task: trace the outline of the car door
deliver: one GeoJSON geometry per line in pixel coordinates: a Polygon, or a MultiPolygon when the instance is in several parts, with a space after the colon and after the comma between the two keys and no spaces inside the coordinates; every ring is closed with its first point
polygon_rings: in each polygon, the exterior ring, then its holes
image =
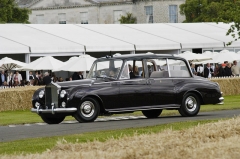
{"type": "Polygon", "coordinates": [[[149,78],[148,80],[150,87],[151,101],[151,105],[160,105],[164,107],[164,106],[168,106],[172,104],[175,104],[176,96],[175,88],[173,82],[171,78],[167,77],[163,77],[161,78],[149,78]]]}
{"type": "Polygon", "coordinates": [[[99,96],[102,101],[104,109],[114,109],[120,107],[119,91],[118,76],[122,66],[123,62],[123,60],[117,59],[108,59],[106,60],[100,61],[96,63],[95,64],[92,70],[94,70],[90,76],[94,77],[94,83],[92,83],[92,85],[89,89],[88,94],[91,95],[91,94],[99,96]]]}
{"type": "Polygon", "coordinates": [[[155,59],[149,60],[148,58],[147,62],[148,68],[151,68],[151,72],[149,73],[148,84],[150,86],[151,102],[148,104],[162,107],[167,106],[174,104],[175,104],[176,100],[176,96],[175,87],[174,85],[171,77],[169,77],[168,67],[167,64],[167,60],[165,59],[155,59]]]}
{"type": "Polygon", "coordinates": [[[144,71],[143,64],[142,60],[136,60],[134,61],[126,61],[125,66],[126,78],[120,78],[122,79],[119,83],[119,96],[121,103],[120,109],[137,109],[143,106],[147,106],[150,101],[150,88],[144,75],[144,71]],[[130,78],[131,72],[135,76],[130,78]],[[134,69],[132,71],[131,64],[133,64],[134,69]]]}
{"type": "Polygon", "coordinates": [[[92,88],[91,93],[96,94],[100,97],[103,103],[105,109],[114,109],[120,107],[119,90],[119,84],[115,81],[108,81],[110,82],[102,81],[98,81],[93,84],[91,90],[92,88]]]}
{"type": "Polygon", "coordinates": [[[119,97],[121,100],[121,107],[119,108],[129,109],[133,108],[136,109],[137,107],[146,106],[148,105],[150,98],[150,89],[146,79],[132,79],[130,80],[125,80],[120,82],[119,93],[119,97]]]}

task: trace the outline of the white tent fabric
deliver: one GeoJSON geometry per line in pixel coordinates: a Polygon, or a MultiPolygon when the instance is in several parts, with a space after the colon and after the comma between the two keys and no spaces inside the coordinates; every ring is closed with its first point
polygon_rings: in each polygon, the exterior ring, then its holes
{"type": "Polygon", "coordinates": [[[24,53],[29,53],[29,47],[24,45],[8,39],[1,37],[0,38],[0,54],[4,54],[11,53],[9,54],[13,53],[15,54],[24,53]]]}
{"type": "Polygon", "coordinates": [[[234,52],[229,52],[228,50],[224,50],[222,51],[218,54],[214,56],[213,57],[213,61],[216,63],[223,63],[225,61],[231,62],[231,63],[235,60],[240,61],[240,54],[238,54],[234,52]]]}
{"type": "Polygon", "coordinates": [[[235,42],[230,46],[226,46],[226,44],[234,39],[230,36],[226,36],[226,33],[231,24],[215,23],[159,23],[157,24],[91,24],[87,25],[75,24],[60,25],[56,24],[0,24],[0,54],[19,53],[29,54],[32,56],[40,54],[47,55],[45,54],[64,53],[71,55],[78,53],[91,52],[123,51],[151,51],[162,50],[166,53],[170,51],[174,52],[181,49],[204,48],[221,48],[231,47],[240,48],[240,40],[235,42]]]}
{"type": "Polygon", "coordinates": [[[54,58],[50,56],[44,56],[46,57],[41,57],[30,63],[18,69],[15,70],[19,70],[26,71],[43,70],[51,70],[56,69],[63,66],[64,64],[63,62],[54,58]]]}
{"type": "MultiPolygon", "coordinates": [[[[100,32],[106,35],[115,39],[118,39],[122,41],[128,42],[135,45],[136,49],[137,50],[141,51],[142,50],[154,50],[181,49],[180,44],[179,42],[175,42],[171,40],[163,38],[147,32],[140,31],[136,29],[131,28],[124,25],[121,25],[109,24],[107,25],[85,25],[87,26],[79,25],[77,25],[83,28],[86,28],[100,33],[100,32]]],[[[149,31],[151,27],[151,25],[150,24],[149,27],[149,31]]],[[[139,24],[137,25],[141,25],[143,24],[139,24]]]]}
{"type": "Polygon", "coordinates": [[[213,58],[204,55],[202,54],[198,54],[187,51],[187,52],[182,53],[178,55],[175,55],[183,58],[184,58],[189,61],[194,62],[198,62],[203,61],[210,60],[213,58]]]}
{"type": "MultiPolygon", "coordinates": [[[[227,46],[224,44],[226,44],[232,40],[234,39],[230,36],[226,36],[226,34],[229,28],[230,28],[230,24],[226,24],[220,23],[219,24],[213,23],[186,23],[188,24],[182,23],[170,23],[167,25],[170,25],[183,30],[197,34],[198,34],[207,38],[212,39],[219,41],[221,41],[223,45],[221,46],[224,47],[239,47],[240,45],[240,41],[234,42],[231,46],[227,46]]],[[[203,41],[198,41],[199,42],[205,45],[206,43],[203,41]]],[[[195,40],[196,42],[198,40],[196,38],[195,40]]],[[[195,39],[191,39],[193,40],[195,39]]]]}
{"type": "MultiPolygon", "coordinates": [[[[228,50],[224,50],[219,53],[213,53],[212,58],[212,60],[208,60],[199,62],[194,62],[195,64],[199,64],[214,63],[224,63],[222,62],[227,61],[231,63],[235,60],[240,61],[240,54],[238,54],[234,52],[229,52],[228,50]]],[[[211,52],[207,52],[205,53],[203,54],[209,54],[211,57],[211,52]]]]}
{"type": "MultiPolygon", "coordinates": [[[[69,60],[63,63],[65,64],[62,66],[63,68],[65,65],[72,64],[72,61],[78,58],[79,57],[74,56],[74,57],[69,58],[69,60]]],[[[57,69],[53,69],[52,72],[62,71],[60,68],[62,67],[59,68],[59,66],[57,69]]]]}
{"type": "Polygon", "coordinates": [[[89,55],[82,55],[77,58],[75,58],[66,64],[61,67],[55,70],[64,71],[76,72],[83,71],[89,71],[93,63],[93,62],[97,59],[89,55]]]}
{"type": "Polygon", "coordinates": [[[201,53],[204,55],[212,58],[214,56],[218,54],[218,52],[213,52],[208,51],[201,53]]]}
{"type": "Polygon", "coordinates": [[[17,68],[22,67],[26,65],[27,64],[16,60],[13,60],[13,59],[6,57],[5,57],[1,59],[0,62],[0,70],[12,70],[13,68],[17,68]]]}
{"type": "MultiPolygon", "coordinates": [[[[149,25],[150,24],[132,25],[125,25],[128,27],[143,31],[162,38],[165,39],[181,44],[182,49],[190,48],[194,48],[219,47],[223,47],[223,42],[219,40],[217,40],[198,34],[198,32],[191,32],[191,31],[175,27],[176,26],[168,25],[171,23],[164,24],[164,23],[160,25],[159,24],[155,24],[149,25]]],[[[193,26],[195,27],[199,26],[197,25],[193,26]]]]}
{"type": "MultiPolygon", "coordinates": [[[[0,27],[1,33],[0,31],[0,36],[5,37],[14,41],[18,42],[27,46],[30,46],[31,50],[31,53],[43,53],[50,52],[48,53],[55,52],[84,52],[84,46],[81,44],[70,41],[72,39],[66,39],[60,38],[56,35],[53,35],[37,29],[32,28],[27,25],[21,24],[2,24],[0,27]]],[[[53,28],[57,28],[61,25],[51,25],[55,27],[53,28]]],[[[29,53],[29,51],[26,52],[29,53]]]]}
{"type": "MultiPolygon", "coordinates": [[[[76,25],[61,25],[61,27],[56,27],[55,25],[47,24],[42,25],[38,24],[40,25],[29,25],[32,27],[52,34],[57,35],[60,37],[68,39],[77,43],[84,44],[82,45],[86,46],[86,51],[92,52],[103,51],[118,51],[120,50],[125,51],[134,50],[134,43],[130,43],[126,41],[119,40],[119,39],[112,38],[106,35],[80,27],[76,25]]],[[[96,27],[100,27],[100,25],[95,25],[96,27]]]]}
{"type": "Polygon", "coordinates": [[[211,63],[215,63],[215,61],[213,59],[214,56],[220,54],[217,52],[213,52],[207,51],[203,53],[202,54],[202,55],[212,58],[211,60],[207,60],[199,62],[192,62],[195,64],[204,64],[211,63]]]}

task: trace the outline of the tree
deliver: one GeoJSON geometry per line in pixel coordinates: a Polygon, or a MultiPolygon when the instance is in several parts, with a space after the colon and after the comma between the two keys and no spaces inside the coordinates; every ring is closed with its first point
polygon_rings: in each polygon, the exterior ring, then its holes
{"type": "Polygon", "coordinates": [[[0,23],[28,23],[29,15],[32,12],[28,9],[24,8],[20,8],[16,5],[15,0],[0,0],[0,23]]]}
{"type": "MultiPolygon", "coordinates": [[[[185,4],[181,4],[180,7],[180,14],[185,15],[186,19],[184,22],[217,22],[231,23],[231,25],[226,35],[231,35],[234,39],[236,42],[240,37],[240,0],[186,0],[185,4]]],[[[227,44],[227,45],[231,45],[232,41],[227,44]]]]}
{"type": "Polygon", "coordinates": [[[123,16],[123,14],[119,20],[121,24],[132,24],[137,22],[137,18],[135,17],[133,17],[132,13],[126,13],[126,16],[123,16]]]}

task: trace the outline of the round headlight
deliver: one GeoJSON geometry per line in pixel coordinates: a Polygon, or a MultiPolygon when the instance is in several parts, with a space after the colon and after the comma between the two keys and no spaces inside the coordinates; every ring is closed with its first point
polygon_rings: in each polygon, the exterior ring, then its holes
{"type": "Polygon", "coordinates": [[[60,98],[64,98],[67,93],[65,90],[62,90],[60,93],[60,98]]]}
{"type": "Polygon", "coordinates": [[[40,103],[36,102],[35,105],[36,108],[40,106],[40,103]]]}
{"type": "Polygon", "coordinates": [[[61,105],[64,109],[66,106],[66,102],[63,101],[61,104],[61,105]]]}
{"type": "Polygon", "coordinates": [[[43,98],[44,95],[44,91],[42,89],[39,93],[39,98],[43,98]]]}

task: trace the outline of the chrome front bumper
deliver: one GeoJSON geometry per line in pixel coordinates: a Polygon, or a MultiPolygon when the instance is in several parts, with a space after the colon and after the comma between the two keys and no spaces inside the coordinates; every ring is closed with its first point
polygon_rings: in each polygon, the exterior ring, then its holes
{"type": "Polygon", "coordinates": [[[220,102],[217,104],[224,104],[224,97],[220,97],[219,100],[220,102]]]}
{"type": "Polygon", "coordinates": [[[33,108],[32,107],[31,112],[39,114],[42,113],[49,113],[53,114],[58,113],[67,113],[76,112],[77,110],[77,108],[56,108],[52,107],[52,109],[39,109],[39,106],[37,109],[33,108]]]}

